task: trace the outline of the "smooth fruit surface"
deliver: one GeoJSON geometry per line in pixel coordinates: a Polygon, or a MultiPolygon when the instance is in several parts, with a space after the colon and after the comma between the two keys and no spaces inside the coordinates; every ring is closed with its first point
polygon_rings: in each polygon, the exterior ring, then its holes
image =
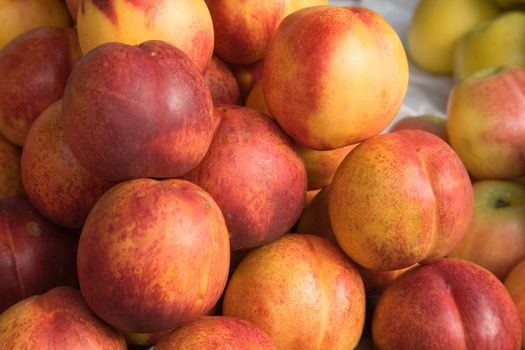
{"type": "Polygon", "coordinates": [[[478,24],[496,16],[499,11],[497,5],[490,0],[422,0],[418,4],[412,16],[407,34],[407,47],[411,60],[427,72],[438,74],[451,74],[454,69],[454,52],[459,41],[478,24]]]}
{"type": "Polygon", "coordinates": [[[44,294],[30,297],[18,303],[0,315],[0,350],[26,350],[61,349],[80,350],[84,349],[103,350],[123,350],[127,349],[123,335],[96,317],[86,304],[79,290],[63,286],[52,289],[44,294]]]}
{"type": "Polygon", "coordinates": [[[405,273],[386,289],[380,298],[374,312],[372,322],[372,334],[375,345],[380,349],[498,349],[519,349],[521,342],[521,328],[516,306],[502,283],[491,273],[475,264],[458,259],[442,259],[432,263],[419,266],[405,273]]]}
{"type": "Polygon", "coordinates": [[[525,258],[525,186],[510,181],[494,180],[486,180],[473,183],[474,199],[474,207],[472,223],[468,231],[449,254],[449,257],[459,258],[473,262],[485,268],[502,280],[518,262],[525,258]]]}
{"type": "Polygon", "coordinates": [[[350,152],[336,172],[329,194],[329,214],[334,233],[341,247],[352,259],[362,266],[370,269],[391,270],[408,267],[420,261],[427,261],[445,256],[466,232],[471,222],[473,202],[472,186],[465,167],[449,145],[435,135],[419,130],[402,130],[394,133],[379,135],[363,142],[350,152]]]}
{"type": "Polygon", "coordinates": [[[107,0],[103,1],[93,0],[83,0],[78,11],[77,24],[80,46],[84,55],[99,45],[110,42],[118,42],[133,45],[137,45],[148,40],[162,40],[170,43],[185,53],[191,60],[199,72],[204,72],[212,55],[214,43],[214,36],[212,20],[208,9],[204,0],[107,0]]]}
{"type": "Polygon", "coordinates": [[[525,136],[525,69],[517,67],[512,68],[490,69],[479,72],[455,85],[449,96],[447,112],[447,125],[450,144],[460,157],[471,175],[479,179],[502,179],[525,176],[525,145],[522,141],[525,136]]]}
{"type": "Polygon", "coordinates": [[[383,17],[369,9],[360,7],[315,6],[296,11],[284,19],[275,34],[269,46],[265,57],[262,81],[264,96],[269,109],[282,128],[299,143],[313,149],[324,150],[342,147],[357,143],[379,133],[388,125],[397,113],[406,93],[408,81],[408,64],[403,46],[397,34],[383,17]]]}
{"type": "Polygon", "coordinates": [[[525,69],[525,13],[521,11],[511,11],[503,13],[499,16],[491,20],[482,23],[477,26],[462,39],[456,49],[454,59],[454,74],[457,79],[463,79],[480,70],[487,68],[503,66],[519,66],[525,69]]]}
{"type": "Polygon", "coordinates": [[[101,318],[112,325],[127,332],[151,333],[169,329],[194,320],[210,311],[215,305],[224,289],[228,274],[230,255],[229,238],[223,215],[213,199],[198,186],[183,180],[167,180],[137,179],[118,184],[103,195],[91,211],[83,227],[78,248],[78,271],[80,288],[90,308],[101,318]]]}
{"type": "Polygon", "coordinates": [[[65,89],[62,114],[65,140],[80,164],[93,174],[105,180],[116,181],[142,177],[169,178],[183,175],[196,166],[204,156],[211,142],[216,125],[211,95],[203,77],[183,52],[169,43],[161,41],[148,41],[137,46],[115,43],[101,45],[83,57],[75,67],[65,89]]]}
{"type": "Polygon", "coordinates": [[[355,266],[339,249],[335,244],[322,237],[303,234],[289,234],[274,242],[252,251],[242,261],[235,271],[228,285],[223,302],[223,314],[248,320],[269,334],[279,349],[350,349],[356,346],[363,331],[365,312],[365,294],[362,280],[355,266]]]}

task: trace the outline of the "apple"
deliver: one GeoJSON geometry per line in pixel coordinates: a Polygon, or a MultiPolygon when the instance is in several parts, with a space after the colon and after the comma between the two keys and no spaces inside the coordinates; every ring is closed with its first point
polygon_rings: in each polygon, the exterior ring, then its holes
{"type": "Polygon", "coordinates": [[[417,129],[429,132],[441,138],[446,142],[448,142],[447,127],[447,119],[436,115],[426,114],[427,115],[407,116],[402,118],[392,125],[390,126],[389,131],[393,132],[405,129],[417,129]]]}
{"type": "Polygon", "coordinates": [[[215,349],[218,347],[222,349],[251,350],[277,350],[276,346],[270,337],[264,332],[248,321],[233,317],[223,316],[209,316],[207,317],[202,317],[190,323],[178,328],[169,335],[163,338],[155,347],[156,350],[168,350],[173,349],[184,350],[207,349],[215,349]]]}
{"type": "Polygon", "coordinates": [[[418,66],[428,72],[436,74],[452,74],[454,67],[454,52],[459,41],[478,24],[495,16],[500,12],[497,6],[492,0],[421,0],[415,9],[410,22],[407,34],[407,50],[412,61],[418,66]]]}
{"type": "Polygon", "coordinates": [[[504,179],[525,176],[525,145],[522,141],[525,137],[525,69],[517,67],[489,69],[477,73],[462,81],[456,83],[449,96],[447,113],[448,117],[447,126],[450,144],[460,157],[471,175],[479,179],[504,179]]]}
{"type": "Polygon", "coordinates": [[[304,7],[318,5],[326,5],[328,0],[277,0],[271,1],[249,0],[238,1],[234,0],[205,0],[212,17],[215,34],[215,53],[225,61],[235,64],[248,64],[258,61],[264,57],[268,45],[282,19],[290,13],[304,7]]]}
{"type": "Polygon", "coordinates": [[[282,128],[300,144],[313,149],[325,150],[343,147],[360,142],[380,132],[387,127],[399,110],[407,90],[408,78],[408,63],[402,43],[393,28],[378,14],[367,8],[359,7],[317,6],[296,11],[283,20],[268,47],[265,59],[262,81],[264,96],[269,109],[282,128]]]}
{"type": "Polygon", "coordinates": [[[50,104],[62,98],[67,80],[73,67],[79,58],[80,54],[76,32],[72,29],[66,29],[43,27],[24,33],[14,39],[0,51],[0,132],[14,144],[22,146],[32,123],[50,104]]]}
{"type": "Polygon", "coordinates": [[[329,194],[329,210],[330,220],[337,241],[350,258],[363,267],[376,270],[394,270],[411,266],[418,262],[428,262],[447,255],[470,227],[473,208],[473,190],[467,171],[459,158],[446,142],[434,135],[420,130],[401,130],[396,132],[375,136],[363,142],[351,151],[336,172],[329,194]]]}
{"type": "Polygon", "coordinates": [[[6,0],[0,0],[0,49],[16,37],[30,30],[47,26],[65,28],[70,25],[70,20],[65,3],[61,0],[26,0],[22,1],[6,0]]]}
{"type": "Polygon", "coordinates": [[[214,105],[225,104],[235,104],[239,105],[241,102],[240,90],[236,80],[232,73],[226,64],[216,56],[214,55],[210,61],[208,66],[204,74],[204,78],[211,92],[213,103],[214,105]]]}
{"type": "MultiPolygon", "coordinates": [[[[510,295],[517,307],[521,323],[521,327],[522,339],[523,340],[525,336],[525,260],[522,260],[514,266],[510,272],[504,280],[504,284],[510,295]]],[[[522,346],[523,349],[523,343],[522,346]]]]}
{"type": "Polygon", "coordinates": [[[259,79],[255,84],[251,90],[246,98],[245,106],[259,111],[259,112],[263,113],[272,118],[273,117],[266,104],[264,97],[262,86],[262,83],[259,79]]]}
{"type": "Polygon", "coordinates": [[[250,92],[258,81],[261,79],[264,66],[264,58],[253,63],[245,65],[241,65],[231,64],[226,62],[236,79],[241,93],[241,101],[244,102],[250,92]]]}
{"type": "Polygon", "coordinates": [[[225,293],[222,314],[248,320],[270,335],[279,349],[332,349],[353,349],[359,341],[363,330],[365,315],[365,294],[362,280],[355,266],[334,243],[323,237],[304,234],[288,234],[274,242],[256,249],[249,253],[236,269],[232,276],[225,293]]]}
{"type": "Polygon", "coordinates": [[[94,175],[108,181],[118,181],[142,177],[171,178],[185,174],[201,161],[209,147],[218,122],[214,114],[211,95],[203,77],[184,53],[172,45],[162,41],[149,41],[136,46],[117,43],[109,43],[99,46],[81,59],[75,67],[65,89],[62,115],[65,140],[78,162],[94,175]]]}
{"type": "Polygon", "coordinates": [[[251,248],[268,243],[287,233],[299,217],[304,205],[306,194],[306,171],[302,160],[293,145],[292,141],[278,126],[275,122],[259,112],[242,106],[224,105],[216,108],[216,112],[221,116],[222,121],[216,133],[208,152],[201,163],[184,177],[200,186],[216,200],[224,215],[230,233],[232,250],[251,248]]]}
{"type": "Polygon", "coordinates": [[[99,199],[88,216],[82,230],[77,254],[78,276],[81,291],[91,309],[101,318],[115,327],[127,332],[144,333],[153,333],[173,328],[192,321],[205,314],[214,307],[223,291],[228,277],[230,251],[228,231],[221,211],[210,195],[197,186],[187,181],[174,179],[160,181],[151,179],[137,179],[120,183],[112,188],[99,199]]]}
{"type": "Polygon", "coordinates": [[[499,180],[486,180],[473,183],[474,197],[474,207],[472,223],[468,231],[448,255],[450,257],[459,258],[473,262],[491,271],[494,275],[503,280],[510,271],[520,260],[525,259],[525,186],[514,182],[499,180]]]}
{"type": "Polygon", "coordinates": [[[127,350],[125,340],[122,334],[97,318],[88,307],[82,297],[81,293],[76,289],[66,286],[62,286],[51,289],[45,294],[32,296],[16,304],[0,315],[0,343],[2,349],[50,350],[57,349],[79,350],[83,349],[102,350],[127,350]]]}
{"type": "Polygon", "coordinates": [[[0,198],[11,197],[20,197],[25,194],[22,182],[22,176],[20,166],[21,150],[6,139],[0,134],[0,198]]]}
{"type": "Polygon", "coordinates": [[[82,0],[77,18],[77,24],[80,46],[84,55],[101,44],[112,42],[118,42],[131,45],[137,45],[148,40],[160,40],[168,42],[184,52],[191,60],[200,72],[204,72],[213,53],[214,41],[213,23],[208,9],[204,0],[155,1],[147,0],[110,0],[106,1],[88,0],[82,0]]]}
{"type": "Polygon", "coordinates": [[[92,175],[80,165],[65,142],[61,120],[62,101],[59,100],[46,109],[34,122],[29,132],[22,152],[21,163],[23,183],[29,199],[42,215],[55,224],[70,228],[81,228],[89,212],[99,197],[111,187],[113,183],[105,181],[92,175]]]}
{"type": "Polygon", "coordinates": [[[502,283],[490,272],[475,264],[458,259],[441,259],[432,263],[419,266],[407,272],[387,288],[380,297],[372,318],[372,332],[374,343],[379,349],[519,349],[521,344],[521,328],[517,309],[502,283]]]}
{"type": "Polygon", "coordinates": [[[463,79],[482,69],[500,66],[511,66],[516,65],[525,68],[525,13],[521,11],[510,11],[503,13],[497,17],[482,23],[473,28],[459,43],[455,51],[454,58],[454,74],[457,79],[463,79]]]}
{"type": "Polygon", "coordinates": [[[0,286],[0,314],[6,309],[19,301],[32,295],[43,293],[56,286],[63,285],[75,285],[77,280],[75,255],[77,247],[77,239],[73,233],[52,224],[40,216],[25,198],[1,198],[0,203],[0,273],[2,279],[0,286]]]}

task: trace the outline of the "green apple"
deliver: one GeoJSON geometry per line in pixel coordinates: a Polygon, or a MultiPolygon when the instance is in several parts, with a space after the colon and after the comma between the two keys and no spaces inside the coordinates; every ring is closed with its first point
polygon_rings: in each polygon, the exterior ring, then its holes
{"type": "Polygon", "coordinates": [[[421,0],[416,8],[410,23],[407,35],[408,52],[413,62],[426,71],[437,74],[451,74],[453,70],[453,62],[454,50],[459,40],[479,23],[497,15],[499,11],[496,5],[490,0],[421,0]]]}
{"type": "Polygon", "coordinates": [[[454,74],[457,79],[463,79],[481,69],[498,66],[506,66],[517,65],[525,68],[525,12],[517,11],[509,11],[491,20],[482,23],[477,26],[467,35],[461,40],[456,49],[454,59],[454,74]]]}
{"type": "Polygon", "coordinates": [[[447,122],[449,141],[451,146],[461,158],[470,174],[479,179],[504,179],[515,177],[525,176],[525,108],[525,69],[517,67],[490,69],[479,72],[468,78],[457,83],[452,90],[448,102],[448,118],[447,122]]]}
{"type": "Polygon", "coordinates": [[[472,223],[467,233],[459,242],[448,256],[471,261],[489,270],[499,278],[503,280],[512,268],[521,260],[525,258],[525,186],[514,182],[497,180],[487,180],[474,183],[473,187],[474,193],[474,207],[472,223]]]}

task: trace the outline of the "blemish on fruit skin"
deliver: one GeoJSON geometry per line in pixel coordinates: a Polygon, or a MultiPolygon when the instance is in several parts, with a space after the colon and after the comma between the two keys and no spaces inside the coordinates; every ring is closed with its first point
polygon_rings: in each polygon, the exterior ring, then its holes
{"type": "MultiPolygon", "coordinates": [[[[117,15],[115,9],[115,0],[91,0],[94,6],[108,18],[114,25],[118,25],[118,20],[117,15]]],[[[160,6],[162,6],[163,0],[123,0],[136,8],[141,9],[145,14],[147,18],[151,18],[154,14],[156,9],[160,6]]],[[[85,14],[85,10],[84,1],[82,1],[81,6],[81,10],[82,14],[85,14]]]]}
{"type": "Polygon", "coordinates": [[[29,222],[26,226],[27,232],[33,236],[36,237],[40,236],[41,232],[39,225],[35,222],[29,222]]]}
{"type": "MultiPolygon", "coordinates": [[[[118,20],[116,14],[114,4],[114,0],[91,0],[91,1],[95,7],[107,17],[114,25],[118,25],[118,20]]],[[[83,15],[85,12],[84,1],[82,1],[81,10],[83,15]]]]}

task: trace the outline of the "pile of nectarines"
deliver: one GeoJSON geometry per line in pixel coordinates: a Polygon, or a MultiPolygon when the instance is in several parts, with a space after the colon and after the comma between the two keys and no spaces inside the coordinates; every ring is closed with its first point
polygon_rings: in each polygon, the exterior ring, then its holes
{"type": "MultiPolygon", "coordinates": [[[[0,345],[0,349],[124,349],[128,347],[166,349],[348,349],[372,346],[383,349],[519,349],[525,326],[525,288],[525,52],[502,45],[497,33],[524,25],[519,0],[421,0],[409,28],[406,53],[402,40],[385,18],[366,7],[329,5],[327,0],[0,0],[0,345]],[[452,66],[457,80],[448,100],[447,118],[417,115],[392,124],[403,103],[409,83],[409,61],[433,73],[452,74],[452,66]],[[434,33],[435,11],[442,11],[453,27],[434,33]],[[501,48],[496,56],[478,58],[487,45],[501,48]],[[465,8],[473,9],[466,18],[454,12],[465,8]]],[[[523,44],[525,26],[508,38],[509,45],[523,44]]]]}

